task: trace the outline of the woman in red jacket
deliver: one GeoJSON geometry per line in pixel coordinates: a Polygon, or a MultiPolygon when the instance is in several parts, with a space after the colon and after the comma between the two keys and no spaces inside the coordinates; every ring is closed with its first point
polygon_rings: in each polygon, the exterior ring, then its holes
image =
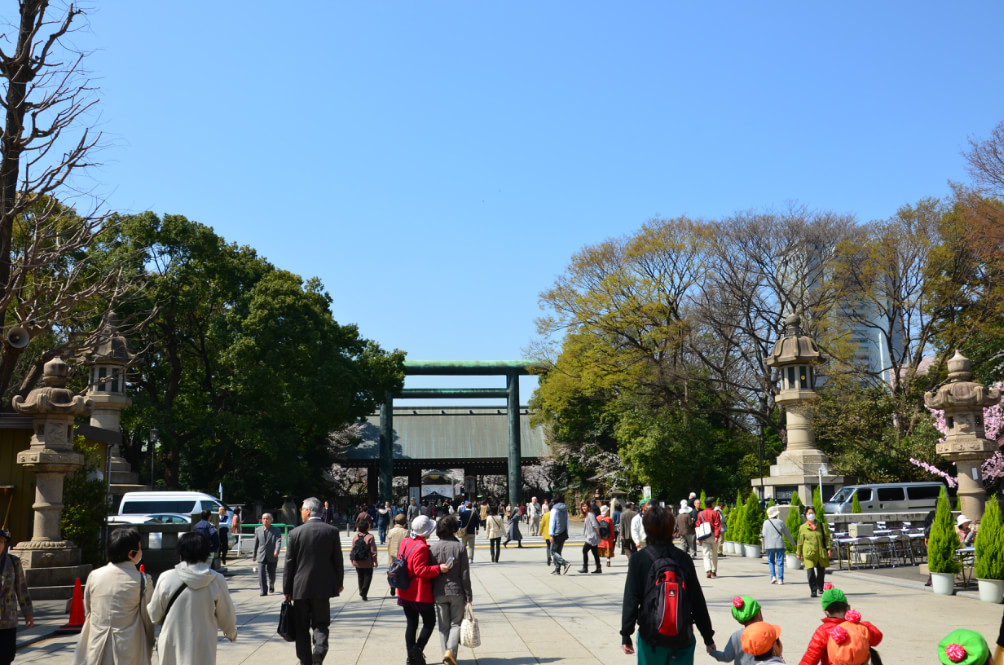
{"type": "Polygon", "coordinates": [[[452,564],[429,565],[429,552],[426,540],[435,529],[436,523],[427,516],[422,515],[415,518],[411,524],[413,536],[403,539],[398,553],[404,555],[407,565],[410,582],[408,587],[397,591],[398,603],[404,610],[407,622],[405,638],[408,657],[408,665],[425,665],[424,648],[434,631],[436,620],[432,580],[452,568],[452,564]],[[418,625],[420,616],[422,620],[422,631],[418,634],[418,625]]]}

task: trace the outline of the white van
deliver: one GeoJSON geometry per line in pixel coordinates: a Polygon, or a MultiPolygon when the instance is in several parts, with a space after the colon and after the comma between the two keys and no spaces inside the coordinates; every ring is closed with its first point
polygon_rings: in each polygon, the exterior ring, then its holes
{"type": "Polygon", "coordinates": [[[140,491],[125,493],[121,499],[118,511],[119,515],[147,515],[157,513],[171,513],[189,515],[199,513],[204,510],[209,510],[213,513],[217,512],[222,503],[210,495],[201,492],[183,491],[140,491]]]}
{"type": "Polygon", "coordinates": [[[886,512],[916,512],[934,510],[941,490],[944,485],[938,481],[933,482],[912,482],[867,484],[848,486],[841,489],[824,505],[824,511],[828,514],[848,514],[852,512],[853,500],[856,494],[863,513],[886,512]]]}

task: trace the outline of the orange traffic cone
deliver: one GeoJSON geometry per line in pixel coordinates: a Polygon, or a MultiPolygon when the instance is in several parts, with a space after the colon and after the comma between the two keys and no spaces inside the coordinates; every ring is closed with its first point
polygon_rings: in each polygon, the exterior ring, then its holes
{"type": "Polygon", "coordinates": [[[65,625],[58,629],[58,633],[75,633],[81,631],[85,621],[85,615],[82,594],[81,578],[77,577],[71,602],[69,620],[65,625]]]}

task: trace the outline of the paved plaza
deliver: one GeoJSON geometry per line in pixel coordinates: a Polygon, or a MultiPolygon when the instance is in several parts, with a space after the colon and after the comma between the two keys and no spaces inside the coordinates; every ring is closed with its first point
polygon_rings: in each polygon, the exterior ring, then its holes
{"type": "MultiPolygon", "coordinates": [[[[459,661],[483,665],[553,663],[573,665],[632,664],[637,657],[622,654],[619,635],[621,600],[627,560],[620,556],[600,575],[575,573],[581,564],[581,541],[566,543],[565,552],[574,564],[566,576],[550,575],[540,538],[526,538],[521,549],[512,544],[502,551],[500,564],[489,563],[487,542],[479,542],[472,571],[475,612],[481,626],[482,646],[476,650],[461,648],[459,661]]],[[[993,643],[1001,621],[1002,606],[980,602],[973,591],[952,597],[934,596],[916,571],[896,570],[833,572],[826,578],[845,590],[852,605],[884,632],[886,638],[878,649],[886,663],[936,662],[936,642],[955,627],[973,628],[993,643]]],[[[803,571],[787,571],[785,586],[770,585],[765,559],[753,560],[730,556],[721,560],[717,579],[705,580],[699,559],[695,561],[709,605],[717,646],[721,649],[738,625],[730,616],[731,599],[738,594],[750,594],[763,604],[765,620],[781,625],[785,661],[797,664],[822,615],[818,599],[810,599],[803,571]]],[[[343,596],[332,600],[331,650],[325,662],[340,665],[405,665],[403,612],[386,592],[382,574],[376,574],[367,603],[358,596],[355,570],[348,566],[343,596]]],[[[248,556],[232,559],[227,580],[238,612],[238,639],[232,644],[220,636],[217,663],[223,664],[295,665],[294,647],[275,634],[281,595],[260,596],[248,556]]],[[[37,628],[19,634],[20,647],[15,663],[70,665],[77,635],[48,635],[67,620],[63,602],[39,602],[37,628]]],[[[425,651],[429,663],[438,662],[441,656],[437,631],[425,651]]],[[[695,663],[715,663],[699,645],[695,663]]],[[[348,539],[343,537],[343,552],[348,553],[348,539]]]]}

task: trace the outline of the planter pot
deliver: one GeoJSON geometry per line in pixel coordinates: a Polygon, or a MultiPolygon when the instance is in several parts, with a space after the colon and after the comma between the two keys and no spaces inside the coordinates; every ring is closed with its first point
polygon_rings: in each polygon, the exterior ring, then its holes
{"type": "Polygon", "coordinates": [[[790,553],[786,553],[785,558],[785,565],[787,569],[794,570],[800,570],[803,568],[803,564],[801,560],[797,558],[795,554],[790,553]]]}
{"type": "Polygon", "coordinates": [[[955,576],[951,573],[943,573],[931,572],[932,584],[932,589],[936,594],[949,595],[954,595],[954,590],[955,576]]]}
{"type": "Polygon", "coordinates": [[[760,558],[762,553],[761,546],[759,545],[743,544],[743,553],[744,557],[749,558],[760,558]]]}
{"type": "Polygon", "coordinates": [[[997,604],[1004,602],[1004,580],[986,579],[978,579],[979,596],[982,601],[997,604]]]}
{"type": "Polygon", "coordinates": [[[733,541],[725,541],[725,553],[733,555],[737,554],[737,549],[736,547],[737,543],[733,541]]]}

